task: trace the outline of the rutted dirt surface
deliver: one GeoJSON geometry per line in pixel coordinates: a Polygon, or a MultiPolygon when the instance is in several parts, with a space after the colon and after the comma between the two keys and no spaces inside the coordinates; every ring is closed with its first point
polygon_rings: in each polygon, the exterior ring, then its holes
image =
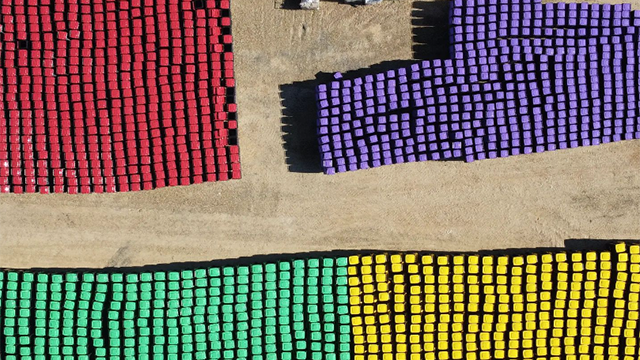
{"type": "MultiPolygon", "coordinates": [[[[230,258],[260,254],[283,253],[341,249],[458,250],[562,246],[566,239],[607,239],[640,238],[640,141],[471,163],[437,162],[398,165],[331,176],[311,172],[319,169],[315,160],[313,81],[318,73],[353,70],[384,62],[413,59],[412,13],[416,12],[411,1],[396,0],[369,7],[356,8],[331,2],[322,2],[320,11],[312,12],[275,9],[273,0],[232,1],[235,43],[239,134],[243,180],[124,194],[98,195],[0,195],[0,267],[88,267],[127,266],[230,258]],[[286,107],[284,124],[282,90],[286,107]]],[[[421,10],[422,14],[430,12],[428,5],[421,10]]]]}

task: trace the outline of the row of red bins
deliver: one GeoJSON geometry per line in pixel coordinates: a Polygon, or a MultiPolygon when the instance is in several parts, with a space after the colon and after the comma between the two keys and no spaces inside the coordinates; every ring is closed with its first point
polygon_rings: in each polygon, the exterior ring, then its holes
{"type": "Polygon", "coordinates": [[[15,0],[10,4],[0,4],[0,84],[6,91],[0,93],[0,192],[27,193],[93,193],[134,191],[241,178],[238,143],[230,11],[229,0],[97,0],[80,2],[69,0],[15,0]]]}

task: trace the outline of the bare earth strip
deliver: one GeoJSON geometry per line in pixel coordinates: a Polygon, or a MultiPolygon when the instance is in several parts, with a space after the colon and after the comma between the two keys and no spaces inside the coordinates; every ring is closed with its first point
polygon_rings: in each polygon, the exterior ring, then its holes
{"type": "Polygon", "coordinates": [[[0,195],[0,267],[87,267],[126,266],[230,258],[263,254],[349,249],[430,250],[466,250],[562,246],[566,239],[613,239],[640,238],[640,141],[470,163],[452,162],[431,162],[399,165],[332,176],[311,172],[318,168],[311,150],[317,146],[313,137],[314,111],[312,81],[319,72],[348,71],[387,61],[412,59],[412,2],[396,0],[369,7],[356,8],[325,1],[318,12],[275,9],[274,0],[233,0],[232,7],[234,26],[239,116],[239,139],[243,172],[243,180],[115,195],[0,195]],[[286,100],[288,118],[283,126],[288,133],[284,147],[281,90],[286,100]]]}

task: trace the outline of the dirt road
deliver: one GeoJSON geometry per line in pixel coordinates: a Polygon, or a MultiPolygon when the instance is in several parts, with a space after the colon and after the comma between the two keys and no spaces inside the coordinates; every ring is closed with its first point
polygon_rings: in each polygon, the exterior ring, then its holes
{"type": "MultiPolygon", "coordinates": [[[[315,158],[313,81],[318,73],[358,69],[382,62],[413,59],[414,32],[426,42],[419,51],[431,56],[442,50],[441,35],[437,29],[413,27],[429,22],[446,20],[441,6],[419,5],[416,11],[411,1],[388,1],[376,6],[357,8],[324,1],[319,12],[278,10],[273,0],[234,0],[231,7],[234,23],[240,140],[243,180],[113,195],[0,195],[0,267],[87,267],[126,266],[230,258],[249,255],[340,249],[474,250],[513,247],[562,246],[565,239],[640,238],[640,141],[471,163],[433,162],[398,165],[332,176],[312,172],[319,169],[315,158]],[[412,20],[412,12],[419,17],[426,14],[427,21],[412,20]]],[[[376,68],[396,65],[395,61],[376,68]]]]}

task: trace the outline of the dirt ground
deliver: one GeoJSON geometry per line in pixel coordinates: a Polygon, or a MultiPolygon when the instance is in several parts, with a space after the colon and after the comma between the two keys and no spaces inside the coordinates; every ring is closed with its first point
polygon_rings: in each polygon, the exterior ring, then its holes
{"type": "Polygon", "coordinates": [[[390,166],[330,176],[318,173],[314,135],[313,81],[319,73],[354,70],[381,63],[377,70],[415,57],[437,55],[442,49],[442,34],[437,27],[446,19],[443,7],[403,0],[386,1],[376,6],[356,8],[332,2],[322,2],[320,11],[310,12],[278,9],[278,0],[233,0],[232,7],[235,41],[239,134],[243,180],[123,194],[97,195],[0,195],[0,267],[90,267],[125,266],[218,259],[265,254],[331,250],[335,249],[460,250],[563,246],[565,239],[640,239],[640,141],[477,162],[430,162],[390,166]],[[436,24],[436,28],[419,28],[424,25],[436,24]],[[423,42],[421,50],[413,40],[423,42]]]}

